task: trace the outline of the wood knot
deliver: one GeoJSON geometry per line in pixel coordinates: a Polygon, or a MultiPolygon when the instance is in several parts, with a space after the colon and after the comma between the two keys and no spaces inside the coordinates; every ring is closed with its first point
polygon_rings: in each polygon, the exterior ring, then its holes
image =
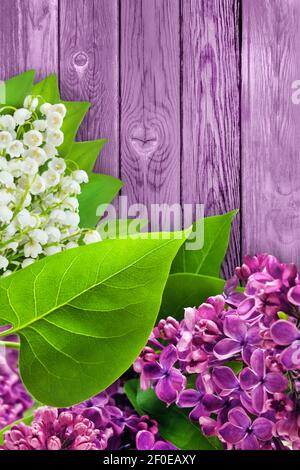
{"type": "Polygon", "coordinates": [[[131,144],[136,152],[137,153],[144,156],[148,156],[154,153],[158,145],[158,133],[154,127],[147,127],[144,125],[134,125],[129,134],[129,137],[131,144]]]}
{"type": "Polygon", "coordinates": [[[73,56],[73,62],[75,67],[78,68],[82,68],[87,66],[89,59],[88,55],[83,51],[82,51],[75,53],[73,56]]]}

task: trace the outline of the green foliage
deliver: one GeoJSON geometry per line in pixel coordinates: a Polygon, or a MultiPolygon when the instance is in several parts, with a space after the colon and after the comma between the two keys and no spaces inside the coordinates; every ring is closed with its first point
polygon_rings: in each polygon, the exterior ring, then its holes
{"type": "Polygon", "coordinates": [[[40,402],[55,406],[68,406],[84,400],[106,388],[130,366],[145,344],[155,321],[164,287],[173,258],[185,239],[186,233],[179,240],[176,233],[167,241],[161,236],[154,240],[145,234],[138,236],[134,239],[110,240],[69,250],[43,259],[20,271],[0,280],[0,293],[1,317],[14,327],[9,332],[20,335],[20,371],[24,384],[32,395],[40,402]]]}
{"type": "Polygon", "coordinates": [[[109,239],[126,237],[133,234],[140,233],[144,227],[148,224],[148,220],[144,219],[118,219],[116,220],[106,220],[98,225],[97,230],[100,234],[102,239],[110,238],[109,239]]]}
{"type": "Polygon", "coordinates": [[[91,174],[93,170],[95,162],[106,141],[105,139],[101,139],[97,140],[84,142],[75,142],[72,146],[69,154],[68,155],[68,159],[74,162],[78,165],[80,169],[85,170],[89,174],[91,174]]]}
{"type": "MultiPolygon", "coordinates": [[[[218,277],[220,272],[221,265],[223,261],[228,245],[230,233],[231,223],[237,212],[236,210],[223,215],[208,217],[204,219],[204,244],[202,248],[198,250],[186,250],[185,244],[179,251],[173,262],[171,269],[171,274],[184,272],[204,275],[218,277]]],[[[199,227],[201,221],[194,222],[193,231],[197,230],[197,226],[199,227]]]]}
{"type": "Polygon", "coordinates": [[[24,99],[27,95],[31,93],[31,91],[35,74],[35,70],[31,70],[26,72],[19,75],[13,77],[6,81],[5,82],[5,101],[1,104],[11,105],[17,107],[22,107],[24,99]]]}
{"type": "Polygon", "coordinates": [[[56,74],[51,74],[41,81],[35,84],[32,89],[30,93],[33,95],[38,95],[43,97],[45,101],[53,104],[60,102],[60,96],[58,80],[56,74]]]}
{"type": "Polygon", "coordinates": [[[167,408],[165,404],[158,399],[152,389],[145,391],[140,390],[138,380],[132,379],[125,384],[125,391],[132,405],[140,415],[146,414],[157,421],[159,426],[159,431],[162,437],[173,444],[181,450],[212,450],[221,449],[221,443],[216,439],[206,438],[201,432],[197,423],[192,423],[189,419],[186,411],[177,407],[175,404],[167,408]]]}
{"type": "Polygon", "coordinates": [[[102,214],[104,213],[107,206],[116,196],[123,185],[120,180],[111,176],[102,174],[91,174],[89,178],[89,182],[83,185],[81,194],[78,196],[80,216],[80,226],[84,228],[94,228],[102,214]],[[99,206],[101,206],[101,210],[99,210],[99,206]]]}
{"type": "Polygon", "coordinates": [[[184,308],[197,306],[206,301],[208,297],[220,294],[223,292],[225,281],[222,279],[194,274],[186,273],[170,274],[165,288],[159,315],[159,318],[164,318],[169,315],[180,320],[183,318],[184,308]]]}

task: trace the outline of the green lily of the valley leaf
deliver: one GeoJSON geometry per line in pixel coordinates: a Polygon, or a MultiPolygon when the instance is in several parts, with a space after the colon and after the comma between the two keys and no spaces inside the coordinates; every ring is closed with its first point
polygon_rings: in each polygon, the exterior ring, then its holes
{"type": "Polygon", "coordinates": [[[188,417],[188,412],[179,408],[175,405],[168,407],[156,397],[155,392],[151,389],[144,391],[140,390],[138,380],[134,379],[129,381],[125,384],[125,391],[132,405],[140,415],[148,415],[158,422],[159,431],[162,437],[173,444],[181,450],[211,450],[222,449],[222,445],[217,439],[207,438],[202,434],[197,423],[192,423],[188,417]]]}
{"type": "Polygon", "coordinates": [[[184,308],[197,306],[206,301],[208,297],[223,293],[225,282],[223,279],[200,275],[187,273],[178,273],[169,276],[164,292],[160,311],[159,318],[164,318],[169,315],[180,320],[183,318],[184,308]]]}
{"type": "Polygon", "coordinates": [[[82,185],[82,191],[78,198],[79,204],[80,226],[86,228],[94,228],[101,216],[105,211],[106,206],[114,199],[123,185],[123,183],[118,179],[109,175],[93,173],[89,177],[89,183],[82,185]]]}
{"type": "Polygon", "coordinates": [[[139,235],[135,239],[109,240],[69,250],[43,259],[5,278],[0,279],[0,316],[13,327],[9,332],[20,336],[20,373],[25,386],[36,400],[45,404],[62,407],[78,403],[98,393],[112,383],[131,365],[146,343],[155,322],[164,287],[173,258],[186,237],[188,232],[183,232],[178,240],[178,233],[170,234],[170,239],[151,239],[147,234],[139,235]]]}
{"type": "Polygon", "coordinates": [[[25,97],[30,94],[33,86],[33,82],[35,74],[35,70],[29,70],[29,71],[13,77],[6,81],[5,82],[5,90],[4,103],[1,99],[2,104],[11,105],[18,107],[22,107],[25,97]]]}
{"type": "Polygon", "coordinates": [[[148,224],[148,219],[114,219],[112,220],[107,220],[101,223],[97,228],[97,230],[103,240],[107,238],[111,239],[125,237],[129,235],[133,235],[141,232],[143,228],[148,224]]]}
{"type": "Polygon", "coordinates": [[[80,102],[60,101],[67,107],[67,112],[61,129],[64,133],[64,141],[58,149],[60,156],[67,157],[71,149],[76,135],[82,121],[90,106],[90,103],[86,102],[80,102]]]}
{"type": "Polygon", "coordinates": [[[43,96],[44,100],[52,104],[54,104],[60,102],[60,95],[58,82],[57,75],[55,74],[51,74],[41,81],[37,83],[33,86],[32,91],[31,90],[32,95],[36,95],[43,96]]]}
{"type": "Polygon", "coordinates": [[[96,160],[105,143],[106,143],[106,139],[100,139],[98,140],[82,142],[75,142],[72,147],[68,156],[68,159],[74,161],[78,165],[80,169],[85,170],[88,174],[92,173],[96,160]]]}
{"type": "MultiPolygon", "coordinates": [[[[172,264],[171,270],[171,274],[183,272],[213,276],[219,276],[221,265],[227,250],[230,234],[231,223],[237,212],[238,211],[232,211],[223,215],[208,217],[204,219],[204,243],[203,248],[196,250],[186,250],[184,245],[179,251],[172,264]]],[[[199,221],[194,224],[194,230],[196,230],[196,225],[199,221]]]]}

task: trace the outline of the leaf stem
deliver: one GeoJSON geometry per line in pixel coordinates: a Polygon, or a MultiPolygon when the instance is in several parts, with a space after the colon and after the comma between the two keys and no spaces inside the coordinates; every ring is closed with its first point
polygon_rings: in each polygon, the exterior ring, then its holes
{"type": "Polygon", "coordinates": [[[16,342],[8,341],[0,341],[0,347],[5,347],[15,349],[20,349],[20,343],[16,342]]]}

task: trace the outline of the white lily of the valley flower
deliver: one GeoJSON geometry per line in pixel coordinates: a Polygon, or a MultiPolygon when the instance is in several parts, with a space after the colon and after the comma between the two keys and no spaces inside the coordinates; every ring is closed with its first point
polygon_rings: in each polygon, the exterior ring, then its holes
{"type": "Polygon", "coordinates": [[[24,151],[24,147],[22,143],[23,142],[17,141],[19,140],[14,140],[7,145],[6,151],[8,155],[12,158],[17,158],[21,156],[21,155],[24,151]]]}
{"type": "Polygon", "coordinates": [[[83,170],[77,170],[72,173],[72,177],[76,180],[74,181],[78,182],[79,184],[86,183],[90,180],[89,179],[88,174],[83,170]]]}
{"type": "Polygon", "coordinates": [[[26,209],[22,209],[18,214],[16,217],[18,225],[20,225],[21,228],[30,227],[35,227],[36,223],[36,218],[31,215],[30,212],[26,209]]]}
{"type": "Polygon", "coordinates": [[[44,149],[40,147],[31,147],[24,152],[24,156],[29,157],[35,160],[39,166],[43,165],[47,160],[48,158],[46,153],[44,149]]]}
{"type": "Polygon", "coordinates": [[[54,157],[59,154],[55,146],[51,144],[47,143],[43,146],[43,150],[47,153],[45,154],[50,158],[54,157]]]}
{"type": "Polygon", "coordinates": [[[18,242],[13,242],[9,243],[7,246],[6,244],[6,249],[9,249],[13,251],[13,252],[17,252],[16,251],[19,245],[18,242]]]}
{"type": "Polygon", "coordinates": [[[7,170],[11,173],[14,178],[18,178],[22,175],[23,169],[23,162],[19,159],[16,159],[8,161],[7,170]]]}
{"type": "Polygon", "coordinates": [[[64,139],[64,135],[63,132],[59,129],[49,129],[47,130],[46,141],[47,143],[56,146],[54,147],[58,147],[63,143],[64,139]]]}
{"type": "Polygon", "coordinates": [[[22,264],[22,268],[24,268],[30,265],[35,262],[35,259],[31,258],[27,258],[23,260],[22,264]]]}
{"type": "Polygon", "coordinates": [[[5,257],[1,255],[0,256],[0,269],[6,270],[7,266],[8,268],[9,263],[8,259],[5,257]]]}
{"type": "Polygon", "coordinates": [[[86,233],[83,239],[84,243],[86,244],[90,244],[101,241],[102,240],[100,234],[95,230],[94,230],[86,233]]]}
{"type": "Polygon", "coordinates": [[[75,197],[69,197],[65,199],[64,203],[64,207],[70,209],[74,210],[72,211],[77,211],[79,207],[79,203],[77,198],[75,197]]]}
{"type": "Polygon", "coordinates": [[[47,122],[48,121],[40,119],[42,120],[34,120],[32,124],[34,129],[38,131],[43,132],[46,130],[47,126],[47,122]]]}
{"type": "Polygon", "coordinates": [[[30,130],[24,134],[23,140],[26,146],[27,145],[29,147],[39,147],[43,142],[43,137],[42,133],[36,130],[30,130]]]}
{"type": "Polygon", "coordinates": [[[57,227],[53,226],[49,226],[45,228],[45,232],[47,233],[49,243],[55,243],[60,241],[61,237],[61,233],[59,229],[57,227]]]}
{"type": "Polygon", "coordinates": [[[7,188],[14,187],[14,179],[12,175],[7,171],[1,171],[0,174],[0,185],[6,186],[7,188]]]}
{"type": "Polygon", "coordinates": [[[41,254],[43,250],[41,245],[37,242],[33,241],[28,241],[24,246],[24,254],[26,258],[37,258],[39,254],[41,254]]]}
{"type": "Polygon", "coordinates": [[[24,100],[23,106],[31,111],[35,111],[39,104],[39,102],[38,98],[34,96],[28,95],[24,100]]]}
{"type": "Polygon", "coordinates": [[[60,174],[52,170],[48,170],[41,174],[46,184],[46,188],[50,188],[57,185],[59,183],[60,179],[60,174]]]}
{"type": "Polygon", "coordinates": [[[72,227],[76,227],[79,225],[80,219],[79,214],[75,212],[65,211],[65,224],[68,226],[72,227]]]}
{"type": "Polygon", "coordinates": [[[54,254],[58,253],[62,251],[62,247],[59,245],[51,245],[53,246],[45,247],[44,249],[44,253],[48,256],[50,256],[54,254]]]}
{"type": "Polygon", "coordinates": [[[24,108],[20,108],[14,112],[13,118],[14,118],[16,124],[18,125],[22,125],[28,120],[29,120],[32,114],[28,109],[24,108]]]}
{"type": "Polygon", "coordinates": [[[8,162],[7,162],[6,158],[2,157],[0,157],[0,170],[7,170],[8,166],[8,162]]]}
{"type": "Polygon", "coordinates": [[[64,224],[66,220],[66,212],[60,209],[55,209],[50,213],[49,220],[55,223],[64,224]]]}
{"type": "Polygon", "coordinates": [[[43,245],[47,244],[48,240],[48,235],[46,231],[39,229],[35,229],[30,232],[30,239],[41,244],[42,245],[43,245]]]}
{"type": "MultiPolygon", "coordinates": [[[[10,222],[13,216],[13,212],[6,206],[1,204],[0,207],[0,222],[6,224],[10,222]]],[[[1,201],[0,201],[1,203],[3,202],[1,201]]]]}
{"type": "Polygon", "coordinates": [[[49,129],[60,129],[63,123],[63,116],[58,112],[53,112],[51,109],[47,114],[47,125],[49,129]]]}
{"type": "Polygon", "coordinates": [[[32,176],[37,174],[38,170],[38,164],[34,159],[30,158],[25,158],[27,159],[24,159],[22,167],[25,174],[30,175],[32,176]]]}
{"type": "Polygon", "coordinates": [[[80,194],[81,191],[80,184],[75,181],[72,177],[68,176],[64,177],[63,178],[61,184],[61,188],[63,192],[71,194],[80,194]]]}
{"type": "Polygon", "coordinates": [[[50,103],[46,102],[44,103],[40,106],[40,110],[42,114],[47,115],[47,114],[52,107],[52,105],[50,103]]]}
{"type": "Polygon", "coordinates": [[[65,249],[68,249],[75,248],[79,246],[78,243],[77,243],[73,241],[69,241],[71,242],[67,243],[65,247],[67,248],[65,249]]]}
{"type": "Polygon", "coordinates": [[[31,194],[36,195],[43,193],[46,189],[46,185],[45,181],[40,175],[36,175],[33,182],[30,187],[30,190],[31,194]]]}
{"type": "Polygon", "coordinates": [[[66,114],[67,110],[65,105],[61,103],[51,105],[50,112],[56,112],[60,114],[64,118],[66,114]]]}
{"type": "Polygon", "coordinates": [[[14,119],[11,115],[1,115],[0,118],[0,130],[2,130],[11,131],[15,129],[16,125],[16,123],[14,119]]]}
{"type": "Polygon", "coordinates": [[[6,189],[1,189],[0,192],[0,204],[3,205],[8,205],[13,199],[12,193],[10,192],[6,189]]]}
{"type": "Polygon", "coordinates": [[[66,168],[66,164],[64,159],[55,157],[56,158],[51,159],[48,164],[48,168],[51,170],[61,174],[65,172],[66,168]]]}
{"type": "Polygon", "coordinates": [[[2,149],[6,148],[9,143],[13,141],[12,136],[10,132],[6,131],[0,131],[0,149],[2,149]]]}

